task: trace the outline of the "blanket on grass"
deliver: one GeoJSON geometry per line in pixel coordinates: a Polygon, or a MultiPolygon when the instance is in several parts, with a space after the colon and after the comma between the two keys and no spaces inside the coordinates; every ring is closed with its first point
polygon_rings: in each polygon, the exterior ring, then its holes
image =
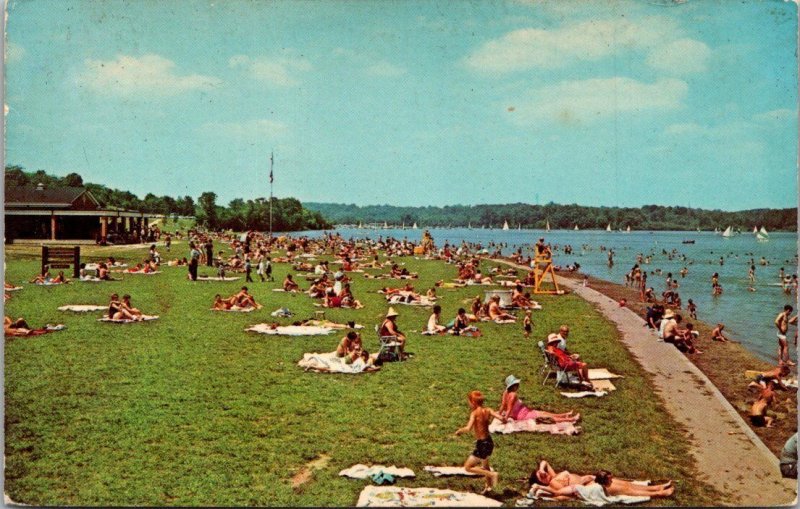
{"type": "Polygon", "coordinates": [[[38,282],[34,283],[35,285],[40,286],[52,286],[66,284],[66,282],[58,282],[46,281],[44,282],[38,282]]]}
{"type": "Polygon", "coordinates": [[[538,423],[533,419],[529,419],[518,421],[510,419],[504,424],[499,419],[494,419],[489,426],[490,433],[495,433],[506,434],[520,432],[538,432],[563,435],[578,435],[581,431],[581,427],[577,426],[569,422],[564,422],[549,424],[538,423]]]}
{"type": "Polygon", "coordinates": [[[103,306],[97,305],[65,305],[58,308],[59,311],[85,312],[99,311],[108,309],[108,305],[103,306]]]}
{"type": "Polygon", "coordinates": [[[247,328],[246,330],[263,334],[274,335],[299,336],[303,336],[326,335],[331,333],[333,329],[327,327],[311,326],[297,326],[293,325],[273,327],[272,324],[260,323],[247,328]]]}
{"type": "Polygon", "coordinates": [[[206,276],[198,276],[196,281],[233,281],[241,279],[241,277],[222,277],[214,276],[216,277],[206,276]]]}
{"type": "Polygon", "coordinates": [[[392,305],[399,304],[403,305],[420,306],[433,306],[436,302],[425,296],[421,296],[419,300],[413,300],[409,303],[404,296],[400,295],[390,295],[387,299],[388,303],[392,305]]]}
{"type": "Polygon", "coordinates": [[[132,270],[128,269],[130,270],[114,271],[112,272],[118,272],[126,274],[130,274],[149,275],[154,275],[159,274],[162,272],[160,270],[151,272],[137,271],[132,270]]]}
{"type": "Polygon", "coordinates": [[[14,287],[5,287],[5,292],[11,292],[20,290],[24,287],[18,286],[14,287]]]}
{"type": "Polygon", "coordinates": [[[596,397],[603,397],[608,393],[605,391],[582,391],[580,392],[576,392],[572,393],[568,392],[561,392],[561,395],[570,398],[580,398],[593,396],[596,397]]]}
{"type": "Polygon", "coordinates": [[[96,321],[123,324],[133,323],[137,323],[145,321],[151,321],[156,320],[160,317],[157,315],[142,315],[142,319],[140,320],[121,319],[117,320],[110,318],[106,315],[96,321]]]}
{"type": "Polygon", "coordinates": [[[417,488],[386,486],[366,486],[360,494],[356,506],[361,507],[500,507],[502,502],[473,493],[462,492],[423,487],[417,488]]]}
{"type": "Polygon", "coordinates": [[[376,366],[367,366],[366,362],[360,358],[350,364],[346,364],[342,358],[337,357],[335,352],[319,353],[305,353],[302,360],[298,361],[298,366],[310,371],[330,373],[357,374],[365,372],[374,371],[380,369],[376,366]]]}
{"type": "Polygon", "coordinates": [[[349,468],[340,471],[338,476],[342,476],[357,479],[366,479],[370,478],[376,474],[383,473],[389,474],[395,477],[402,477],[411,478],[415,477],[415,473],[410,468],[400,468],[393,465],[389,466],[377,465],[368,466],[363,464],[357,464],[349,468]]]}
{"type": "Polygon", "coordinates": [[[211,308],[212,311],[237,312],[251,312],[255,310],[257,308],[253,307],[245,307],[233,306],[229,309],[217,309],[211,308]]]}
{"type": "MultiPolygon", "coordinates": [[[[628,504],[642,503],[650,500],[650,497],[644,496],[632,496],[624,495],[612,496],[606,495],[602,487],[595,482],[585,486],[576,486],[577,498],[585,504],[596,506],[628,504]]],[[[516,507],[526,507],[533,506],[535,501],[543,500],[550,501],[555,500],[548,493],[536,487],[533,486],[525,498],[517,500],[516,507]]],[[[648,485],[650,481],[633,481],[635,484],[648,485]]]]}
{"type": "Polygon", "coordinates": [[[436,477],[449,476],[457,476],[478,477],[479,474],[470,473],[465,470],[463,466],[429,466],[424,466],[423,470],[430,473],[436,477]]]}

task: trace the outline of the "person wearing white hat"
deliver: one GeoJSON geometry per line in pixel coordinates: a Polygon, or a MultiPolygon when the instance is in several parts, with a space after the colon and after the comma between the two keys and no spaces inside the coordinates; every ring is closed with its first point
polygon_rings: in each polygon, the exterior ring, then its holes
{"type": "Polygon", "coordinates": [[[544,419],[548,419],[556,423],[563,422],[567,422],[576,423],[580,418],[580,414],[573,414],[573,410],[567,413],[555,414],[546,411],[536,410],[526,407],[519,399],[517,393],[521,380],[512,375],[505,378],[505,384],[506,388],[502,395],[499,413],[504,417],[519,421],[531,419],[537,420],[544,419]]]}
{"type": "Polygon", "coordinates": [[[406,339],[405,335],[397,328],[396,321],[396,317],[400,315],[390,306],[386,316],[379,329],[379,334],[381,337],[392,336],[396,337],[396,340],[399,344],[400,359],[404,358],[404,350],[406,339]]]}

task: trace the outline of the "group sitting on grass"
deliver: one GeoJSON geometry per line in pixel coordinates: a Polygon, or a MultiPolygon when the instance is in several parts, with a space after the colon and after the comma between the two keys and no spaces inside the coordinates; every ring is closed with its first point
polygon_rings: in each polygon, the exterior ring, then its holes
{"type": "Polygon", "coordinates": [[[30,283],[42,285],[42,284],[51,285],[59,284],[68,283],[69,281],[65,276],[63,271],[59,271],[58,275],[54,277],[51,276],[49,272],[49,268],[45,266],[43,272],[32,279],[30,283]]]}
{"type": "Polygon", "coordinates": [[[140,321],[144,319],[143,313],[138,309],[132,306],[131,301],[131,296],[127,294],[123,295],[121,301],[117,293],[111,294],[108,311],[108,318],[112,320],[123,320],[140,321]]]}
{"type": "Polygon", "coordinates": [[[230,297],[223,299],[220,294],[215,295],[212,309],[217,310],[248,309],[252,308],[259,309],[263,306],[256,302],[253,296],[250,294],[247,286],[243,286],[240,291],[230,297]]]}

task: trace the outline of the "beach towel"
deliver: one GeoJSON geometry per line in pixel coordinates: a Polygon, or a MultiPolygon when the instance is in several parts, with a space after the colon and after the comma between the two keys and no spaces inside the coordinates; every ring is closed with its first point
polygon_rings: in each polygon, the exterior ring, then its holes
{"type": "Polygon", "coordinates": [[[423,487],[415,488],[384,486],[366,486],[360,494],[356,506],[363,507],[500,507],[502,502],[473,493],[462,492],[423,487]]]}
{"type": "Polygon", "coordinates": [[[35,285],[40,286],[51,286],[65,284],[64,282],[58,282],[46,281],[44,282],[38,282],[34,283],[35,285]]]}
{"type": "Polygon", "coordinates": [[[518,421],[510,419],[504,424],[500,420],[495,418],[491,423],[489,427],[490,433],[495,433],[506,434],[520,432],[538,432],[565,435],[576,435],[581,432],[581,428],[569,422],[563,422],[551,424],[536,423],[535,419],[529,419],[518,421]]]}
{"type": "Polygon", "coordinates": [[[588,370],[589,380],[602,380],[607,379],[622,378],[622,375],[615,374],[610,372],[605,368],[591,368],[588,370]]]}
{"type": "Polygon", "coordinates": [[[357,479],[365,479],[370,478],[374,475],[384,473],[397,477],[413,478],[416,474],[410,468],[400,468],[393,465],[389,466],[377,465],[368,466],[363,464],[357,464],[349,468],[340,471],[338,476],[342,476],[357,479]]]}
{"type": "Polygon", "coordinates": [[[378,367],[368,367],[364,360],[360,358],[354,361],[350,364],[346,364],[343,358],[336,357],[336,352],[331,352],[327,353],[305,353],[302,360],[298,361],[298,365],[306,370],[330,373],[357,374],[370,371],[376,371],[378,367]]]}
{"type": "Polygon", "coordinates": [[[392,295],[387,298],[388,303],[392,305],[400,304],[401,305],[424,306],[433,306],[436,302],[425,296],[421,296],[419,300],[414,300],[410,302],[407,302],[405,297],[401,295],[392,295]]]}
{"type": "Polygon", "coordinates": [[[327,327],[309,326],[297,326],[293,325],[287,326],[280,326],[273,328],[271,324],[261,323],[250,327],[244,330],[263,334],[274,335],[299,336],[303,336],[326,335],[332,333],[333,329],[327,327]]]}
{"type": "Polygon", "coordinates": [[[282,288],[273,288],[272,291],[275,292],[295,293],[299,293],[301,291],[299,290],[292,290],[288,291],[282,288]]]}
{"type": "Polygon", "coordinates": [[[107,305],[103,306],[95,305],[66,305],[58,308],[59,311],[85,312],[90,312],[95,311],[106,310],[110,307],[107,305]]]}
{"type": "Polygon", "coordinates": [[[449,476],[457,476],[478,477],[481,475],[472,473],[466,471],[463,466],[425,466],[423,470],[430,473],[436,477],[449,476]]]}
{"type": "Polygon", "coordinates": [[[89,282],[101,282],[105,280],[98,278],[100,277],[92,276],[84,276],[79,278],[80,281],[89,282]]]}
{"type": "Polygon", "coordinates": [[[222,277],[214,276],[216,277],[204,276],[198,276],[197,279],[199,281],[233,281],[241,279],[241,277],[222,277]]]}
{"type": "Polygon", "coordinates": [[[245,307],[245,308],[237,306],[233,306],[229,309],[217,309],[211,308],[212,311],[238,312],[251,312],[255,310],[257,308],[253,307],[245,307]]]}
{"type": "Polygon", "coordinates": [[[287,308],[279,308],[271,313],[271,316],[276,317],[282,317],[287,318],[293,316],[293,313],[287,308]]]}
{"type": "Polygon", "coordinates": [[[591,380],[592,386],[595,392],[599,391],[603,391],[608,392],[616,390],[616,388],[610,380],[591,380]]]}
{"type": "Polygon", "coordinates": [[[142,320],[134,320],[124,319],[116,320],[110,318],[106,315],[96,321],[124,324],[131,323],[137,323],[145,321],[151,321],[156,320],[160,317],[156,315],[142,315],[142,320]]]}
{"type": "Polygon", "coordinates": [[[151,272],[137,271],[125,270],[123,271],[113,271],[116,272],[120,272],[126,274],[130,274],[149,275],[154,275],[159,274],[162,272],[160,270],[151,272]]]}
{"type": "Polygon", "coordinates": [[[5,290],[5,292],[11,292],[20,290],[24,287],[6,287],[5,290]]]}
{"type": "Polygon", "coordinates": [[[318,320],[312,319],[310,320],[306,320],[302,325],[311,326],[316,326],[323,327],[340,330],[345,329],[354,329],[358,330],[364,328],[364,326],[356,323],[355,322],[351,328],[349,324],[342,324],[325,320],[318,320]]]}
{"type": "MultiPolygon", "coordinates": [[[[642,496],[629,496],[625,495],[617,496],[607,496],[600,485],[596,483],[592,483],[587,486],[577,486],[576,491],[579,500],[586,504],[597,506],[601,506],[609,504],[629,504],[646,502],[650,500],[650,497],[642,496]]],[[[555,499],[552,496],[538,487],[534,486],[528,493],[525,498],[517,500],[515,504],[516,507],[528,507],[533,506],[535,501],[551,501],[555,499]]],[[[648,485],[649,481],[633,481],[637,484],[648,485]]]]}
{"type": "Polygon", "coordinates": [[[605,391],[582,391],[580,392],[571,393],[567,392],[561,392],[561,396],[562,395],[569,398],[580,398],[593,396],[596,397],[603,397],[608,393],[605,391]]]}

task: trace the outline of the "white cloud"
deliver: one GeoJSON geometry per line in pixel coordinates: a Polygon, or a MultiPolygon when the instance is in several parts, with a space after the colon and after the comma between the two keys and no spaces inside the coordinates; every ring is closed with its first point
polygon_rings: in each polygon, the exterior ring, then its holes
{"type": "Polygon", "coordinates": [[[472,69],[485,72],[510,72],[535,68],[550,69],[562,67],[576,61],[594,61],[610,55],[621,49],[651,49],[665,40],[673,39],[678,36],[678,30],[673,20],[653,16],[633,22],[626,19],[592,20],[573,24],[554,29],[525,28],[512,31],[499,38],[487,42],[463,60],[472,69]]]}
{"type": "Polygon", "coordinates": [[[511,119],[518,124],[533,124],[543,121],[555,121],[568,124],[592,122],[608,116],[620,114],[637,114],[681,108],[688,89],[686,82],[675,79],[662,79],[650,84],[624,77],[604,78],[562,82],[530,91],[529,96],[513,106],[514,110],[509,113],[511,119]]]}
{"type": "Polygon", "coordinates": [[[387,77],[397,77],[406,74],[407,70],[403,67],[397,66],[385,61],[381,61],[366,68],[366,73],[374,76],[387,77]]]}
{"type": "Polygon", "coordinates": [[[798,111],[795,109],[777,109],[769,111],[763,113],[754,115],[752,119],[759,121],[769,121],[796,120],[798,119],[798,111]]]}
{"type": "Polygon", "coordinates": [[[18,44],[11,42],[7,42],[5,47],[6,55],[6,62],[11,63],[18,62],[23,59],[26,54],[26,51],[24,47],[18,44]]]}
{"type": "Polygon", "coordinates": [[[372,76],[383,77],[397,77],[405,74],[408,72],[406,68],[398,65],[393,64],[385,60],[377,60],[365,54],[346,48],[337,47],[332,51],[333,56],[347,61],[351,64],[360,68],[365,73],[372,76]]]}
{"type": "Polygon", "coordinates": [[[199,129],[203,134],[215,137],[233,138],[246,141],[257,141],[262,140],[266,137],[274,137],[284,134],[287,130],[287,126],[282,122],[269,119],[253,119],[241,122],[209,122],[202,125],[199,129]]]}
{"type": "Polygon", "coordinates": [[[222,81],[217,78],[198,74],[178,75],[175,71],[175,62],[155,54],[149,54],[138,58],[121,54],[114,60],[107,61],[87,59],[82,73],[77,78],[78,82],[98,92],[123,96],[130,96],[142,93],[153,95],[170,96],[193,90],[207,90],[221,85],[222,81]]]}
{"type": "Polygon", "coordinates": [[[254,80],[280,87],[290,87],[300,84],[299,74],[312,70],[312,65],[307,59],[287,52],[286,55],[274,57],[261,56],[253,58],[243,55],[237,55],[230,58],[229,67],[236,69],[245,69],[254,80]]]}
{"type": "Polygon", "coordinates": [[[680,39],[653,49],[647,58],[646,63],[654,69],[667,73],[681,75],[702,72],[706,70],[708,62],[711,56],[711,51],[707,45],[699,41],[691,39],[680,39]]]}

